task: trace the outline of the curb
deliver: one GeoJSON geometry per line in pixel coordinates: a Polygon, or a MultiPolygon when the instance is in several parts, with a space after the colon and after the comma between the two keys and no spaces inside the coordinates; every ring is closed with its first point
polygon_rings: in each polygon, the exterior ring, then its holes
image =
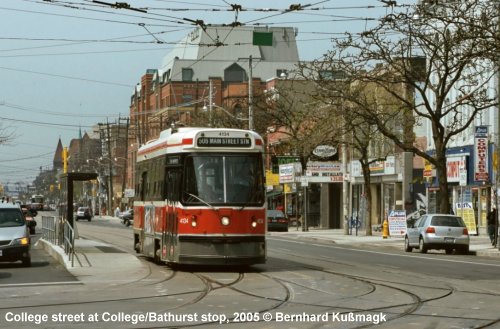
{"type": "Polygon", "coordinates": [[[33,245],[38,248],[40,246],[44,250],[53,258],[59,262],[59,263],[64,265],[67,270],[68,268],[68,270],[72,268],[70,265],[69,260],[68,260],[64,251],[61,247],[57,246],[56,246],[41,238],[35,243],[37,244],[33,245]]]}

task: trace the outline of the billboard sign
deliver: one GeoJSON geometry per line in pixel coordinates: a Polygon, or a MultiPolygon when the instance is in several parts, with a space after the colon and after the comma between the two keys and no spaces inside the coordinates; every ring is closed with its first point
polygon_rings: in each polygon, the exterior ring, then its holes
{"type": "Polygon", "coordinates": [[[476,126],[475,129],[474,157],[474,181],[489,181],[488,162],[488,126],[476,126]]]}

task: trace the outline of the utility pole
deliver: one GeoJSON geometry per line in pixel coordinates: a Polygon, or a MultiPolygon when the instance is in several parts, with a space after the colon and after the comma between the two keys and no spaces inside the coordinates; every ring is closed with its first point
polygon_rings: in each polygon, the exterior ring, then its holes
{"type": "Polygon", "coordinates": [[[344,234],[347,235],[349,234],[349,223],[348,190],[348,183],[346,178],[347,174],[347,145],[345,141],[345,132],[343,135],[344,140],[341,150],[342,154],[343,178],[342,191],[343,205],[344,227],[344,234]]]}
{"type": "Polygon", "coordinates": [[[123,172],[122,189],[122,201],[123,199],[125,194],[124,192],[126,187],[126,183],[128,167],[128,142],[129,122],[129,118],[126,118],[125,135],[125,143],[124,162],[123,172]]]}
{"type": "Polygon", "coordinates": [[[108,215],[112,214],[113,212],[113,169],[111,153],[111,144],[110,131],[110,127],[108,119],[107,120],[107,136],[108,158],[108,167],[109,173],[108,194],[108,215]]]}
{"type": "MultiPolygon", "coordinates": [[[[494,235],[497,248],[500,250],[500,236],[499,232],[500,224],[500,214],[499,216],[500,208],[499,197],[498,193],[500,188],[500,59],[497,59],[496,63],[497,69],[497,100],[499,101],[497,107],[497,121],[496,160],[496,183],[495,190],[493,194],[495,196],[496,212],[497,216],[494,235]]],[[[500,42],[500,22],[497,17],[497,29],[496,38],[497,46],[500,42]]],[[[500,4],[496,5],[497,16],[500,17],[500,4]]]]}
{"type": "Polygon", "coordinates": [[[249,103],[248,110],[248,127],[249,131],[254,129],[253,118],[253,74],[252,59],[252,55],[250,55],[249,58],[249,71],[248,92],[249,93],[248,98],[249,103]]]}
{"type": "Polygon", "coordinates": [[[209,127],[212,127],[213,125],[212,121],[213,109],[213,84],[212,79],[209,79],[209,127]]]}
{"type": "Polygon", "coordinates": [[[244,57],[245,58],[238,58],[239,60],[242,59],[247,59],[249,60],[248,83],[248,128],[250,130],[254,130],[254,123],[253,102],[253,63],[253,58],[251,54],[248,58],[244,57]]]}

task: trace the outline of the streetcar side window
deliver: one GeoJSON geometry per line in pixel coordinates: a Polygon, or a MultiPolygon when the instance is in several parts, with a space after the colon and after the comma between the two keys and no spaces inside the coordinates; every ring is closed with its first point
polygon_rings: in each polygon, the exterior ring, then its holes
{"type": "Polygon", "coordinates": [[[181,174],[182,174],[181,170],[177,169],[170,168],[166,170],[166,178],[165,182],[166,190],[166,198],[170,201],[179,201],[180,199],[180,190],[181,174]]]}
{"type": "Polygon", "coordinates": [[[148,177],[147,172],[143,172],[141,176],[141,180],[139,185],[140,191],[140,199],[141,201],[145,201],[146,192],[148,183],[148,177]]]}

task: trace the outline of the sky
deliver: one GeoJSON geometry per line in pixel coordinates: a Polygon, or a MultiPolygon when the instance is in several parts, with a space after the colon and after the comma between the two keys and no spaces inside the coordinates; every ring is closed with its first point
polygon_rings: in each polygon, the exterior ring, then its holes
{"type": "MultiPolygon", "coordinates": [[[[79,132],[91,131],[91,127],[97,123],[114,122],[129,115],[130,98],[136,85],[146,70],[159,68],[163,58],[173,46],[195,27],[192,22],[201,19],[207,24],[230,24],[236,20],[247,25],[292,26],[298,29],[297,42],[301,61],[319,58],[331,48],[331,38],[343,37],[345,31],[362,32],[393,10],[407,10],[401,7],[394,9],[377,0],[335,0],[300,2],[305,10],[290,12],[289,7],[299,1],[271,0],[204,0],[182,1],[156,0],[127,0],[132,10],[112,8],[108,5],[117,1],[75,0],[1,0],[0,8],[0,128],[12,134],[10,142],[0,145],[0,184],[12,186],[16,183],[25,186],[33,181],[41,169],[50,169],[59,137],[64,147],[69,145],[71,139],[79,137],[79,132]],[[242,11],[231,11],[231,5],[241,5],[242,11]]],[[[417,0],[397,0],[398,5],[414,4],[417,0]]]]}

